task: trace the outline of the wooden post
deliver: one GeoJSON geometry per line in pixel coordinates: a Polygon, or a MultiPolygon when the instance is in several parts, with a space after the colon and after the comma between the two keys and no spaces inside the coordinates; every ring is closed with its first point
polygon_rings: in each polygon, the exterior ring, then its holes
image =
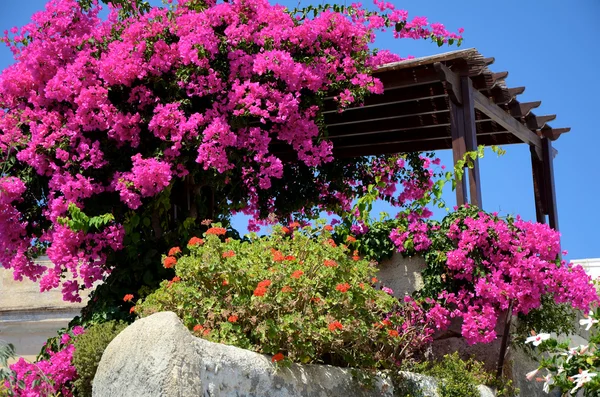
{"type": "Polygon", "coordinates": [[[533,186],[535,203],[536,213],[536,219],[538,223],[546,223],[547,206],[546,202],[547,202],[545,193],[542,161],[538,157],[534,148],[530,146],[533,186]]]}
{"type": "MultiPolygon", "coordinates": [[[[462,160],[466,152],[466,141],[464,131],[464,113],[462,107],[451,99],[449,101],[450,113],[452,146],[454,165],[460,160],[462,160]]],[[[466,180],[468,175],[464,174],[461,180],[457,180],[456,191],[457,206],[465,205],[467,202],[467,198],[466,194],[467,190],[466,180]]]]}
{"type": "MultiPolygon", "coordinates": [[[[477,142],[475,120],[475,111],[473,95],[473,87],[471,79],[467,76],[461,76],[461,83],[462,107],[463,116],[464,132],[466,143],[466,151],[477,151],[477,142]]],[[[469,202],[477,207],[482,208],[481,182],[478,157],[473,160],[473,168],[469,170],[469,202]]]]}
{"type": "Polygon", "coordinates": [[[546,199],[546,207],[548,214],[550,227],[559,232],[559,227],[555,189],[553,163],[553,150],[551,141],[547,138],[542,138],[542,156],[544,180],[544,187],[546,199]]]}

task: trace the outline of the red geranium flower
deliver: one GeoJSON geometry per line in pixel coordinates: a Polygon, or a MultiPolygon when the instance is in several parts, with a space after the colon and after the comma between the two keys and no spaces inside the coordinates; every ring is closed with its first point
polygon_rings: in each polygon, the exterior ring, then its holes
{"type": "Polygon", "coordinates": [[[283,233],[287,234],[290,233],[290,229],[289,228],[284,226],[285,227],[281,227],[283,228],[281,229],[283,233]]]}
{"type": "Polygon", "coordinates": [[[283,254],[279,251],[274,249],[271,249],[272,257],[273,255],[273,260],[277,262],[278,261],[283,261],[285,258],[283,254]]]}
{"type": "Polygon", "coordinates": [[[324,261],[324,265],[327,267],[336,267],[337,265],[336,261],[327,259],[325,260],[324,261]]]}
{"type": "Polygon", "coordinates": [[[235,255],[235,252],[233,250],[229,250],[227,251],[222,254],[223,258],[227,258],[236,256],[235,255]]]}
{"type": "Polygon", "coordinates": [[[268,290],[264,287],[260,287],[260,286],[255,289],[253,294],[254,296],[258,296],[260,297],[265,295],[267,291],[268,290]]]}
{"type": "Polygon", "coordinates": [[[225,286],[229,285],[229,283],[227,279],[225,279],[222,281],[222,285],[225,286]]]}
{"type": "Polygon", "coordinates": [[[301,270],[297,270],[293,272],[291,276],[293,278],[298,279],[305,273],[301,270]]]}
{"type": "Polygon", "coordinates": [[[136,308],[137,307],[133,306],[130,308],[130,314],[135,312],[136,308]]]}
{"type": "Polygon", "coordinates": [[[344,284],[339,284],[336,286],[336,290],[341,292],[343,293],[347,292],[350,288],[350,285],[347,283],[342,283],[344,284]]]}
{"type": "Polygon", "coordinates": [[[132,294],[126,294],[123,299],[124,302],[127,302],[131,301],[134,297],[134,295],[132,294]]]}
{"type": "Polygon", "coordinates": [[[193,237],[189,240],[188,245],[189,246],[203,245],[204,244],[204,240],[200,238],[196,237],[193,237]]]}
{"type": "Polygon", "coordinates": [[[333,321],[328,325],[328,329],[333,332],[334,331],[337,329],[342,330],[343,330],[343,325],[338,321],[333,321]]]}
{"type": "Polygon", "coordinates": [[[324,225],[324,230],[329,231],[333,231],[333,227],[330,225],[326,225],[325,227],[324,225]]]}
{"type": "Polygon", "coordinates": [[[267,279],[258,283],[257,287],[265,287],[265,288],[271,285],[271,280],[267,279]]]}
{"type": "Polygon", "coordinates": [[[356,242],[356,238],[352,236],[347,236],[346,240],[348,243],[352,243],[356,242]]]}
{"type": "Polygon", "coordinates": [[[399,332],[397,330],[392,329],[388,330],[388,332],[389,336],[393,337],[397,337],[399,336],[399,332]]]}
{"type": "Polygon", "coordinates": [[[278,362],[284,359],[285,358],[283,354],[281,353],[276,353],[272,358],[272,362],[278,362]]]}
{"type": "Polygon", "coordinates": [[[291,287],[286,285],[287,286],[284,286],[281,290],[281,292],[285,293],[292,292],[292,288],[291,287]]]}
{"type": "Polygon", "coordinates": [[[202,325],[198,324],[194,326],[193,329],[194,332],[199,332],[203,330],[205,328],[202,325]]]}
{"type": "Polygon", "coordinates": [[[170,256],[174,256],[180,253],[181,253],[181,251],[180,247],[173,247],[169,250],[168,255],[170,256]]]}
{"type": "Polygon", "coordinates": [[[232,323],[236,323],[238,319],[238,316],[236,315],[232,315],[228,317],[228,322],[232,323]]]}
{"type": "Polygon", "coordinates": [[[226,229],[221,227],[210,227],[206,232],[207,235],[223,235],[226,233],[226,229]]]}
{"type": "Polygon", "coordinates": [[[176,258],[172,256],[167,256],[169,257],[166,257],[163,263],[164,267],[167,268],[171,268],[177,263],[177,259],[176,258]]]}

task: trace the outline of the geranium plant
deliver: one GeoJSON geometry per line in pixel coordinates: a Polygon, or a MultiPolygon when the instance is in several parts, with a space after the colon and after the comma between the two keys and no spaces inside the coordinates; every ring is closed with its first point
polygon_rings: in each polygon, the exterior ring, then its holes
{"type": "Polygon", "coordinates": [[[175,267],[176,275],[172,280],[163,282],[160,289],[135,305],[135,312],[142,316],[165,310],[176,312],[187,327],[199,337],[271,355],[274,362],[324,363],[370,369],[395,367],[426,345],[439,322],[446,319],[427,316],[421,304],[410,299],[400,301],[391,295],[391,290],[382,287],[377,279],[374,264],[352,255],[352,247],[336,244],[331,238],[332,226],[301,227],[296,222],[284,227],[276,227],[272,236],[264,237],[252,236],[248,242],[221,237],[225,230],[218,227],[211,227],[202,238],[193,237],[188,244],[189,254],[185,254],[176,246],[162,262],[175,267]]]}

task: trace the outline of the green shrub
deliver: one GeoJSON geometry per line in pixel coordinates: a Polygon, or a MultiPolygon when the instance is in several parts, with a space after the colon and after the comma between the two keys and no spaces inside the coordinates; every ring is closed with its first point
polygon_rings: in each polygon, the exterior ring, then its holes
{"type": "Polygon", "coordinates": [[[110,321],[108,322],[94,325],[87,329],[84,334],[78,336],[75,342],[75,351],[73,357],[72,364],[76,367],[79,377],[74,383],[75,388],[78,392],[78,396],[86,397],[92,395],[92,382],[102,355],[108,344],[128,325],[123,322],[110,321]]]}
{"type": "Polygon", "coordinates": [[[161,311],[173,311],[183,320],[184,324],[198,336],[214,342],[229,344],[261,353],[274,355],[273,361],[309,363],[322,363],[359,368],[392,368],[423,345],[416,341],[424,334],[423,323],[419,322],[403,330],[407,312],[398,300],[379,289],[374,264],[353,255],[353,248],[335,244],[331,237],[332,227],[320,225],[315,228],[307,227],[293,231],[277,226],[271,236],[258,238],[253,234],[248,241],[231,240],[221,241],[224,229],[214,227],[208,230],[203,241],[194,237],[188,246],[189,255],[182,255],[176,246],[163,261],[167,267],[175,266],[176,276],[172,281],[163,282],[160,288],[136,306],[136,312],[143,317],[161,311]]]}
{"type": "Polygon", "coordinates": [[[519,391],[512,386],[512,382],[504,379],[498,380],[491,374],[485,371],[484,364],[478,361],[471,359],[465,361],[460,358],[457,352],[452,353],[454,354],[444,356],[442,360],[435,362],[425,362],[414,365],[408,369],[411,371],[434,377],[438,380],[438,392],[441,397],[480,397],[477,385],[486,385],[495,388],[497,397],[510,397],[518,395],[519,391]]]}

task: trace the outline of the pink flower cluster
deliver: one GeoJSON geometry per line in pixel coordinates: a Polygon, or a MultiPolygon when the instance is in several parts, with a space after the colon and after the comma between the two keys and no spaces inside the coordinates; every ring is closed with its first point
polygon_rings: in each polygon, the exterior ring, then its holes
{"type": "MultiPolygon", "coordinates": [[[[311,19],[293,17],[283,7],[270,5],[267,0],[210,1],[199,11],[193,2],[181,1],[173,9],[154,7],[149,12],[120,19],[114,8],[105,22],[98,17],[99,5],[85,12],[76,0],[49,0],[45,10],[34,14],[31,23],[2,38],[12,49],[16,62],[0,74],[0,157],[13,156],[18,164],[17,170],[33,170],[38,179],[28,187],[13,175],[0,180],[0,264],[15,271],[15,277],[42,278],[42,290],[61,286],[66,300],[77,300],[78,289],[104,277],[111,269],[105,262],[109,251],[121,249],[124,235],[120,218],[100,232],[86,233],[70,230],[59,223],[72,203],[84,211],[88,204],[116,194],[125,207],[114,214],[142,207],[177,180],[191,173],[203,181],[220,176],[222,185],[228,185],[231,177],[241,178],[243,194],[235,209],[253,215],[255,226],[265,222],[257,203],[271,200],[260,195],[285,173],[281,153],[272,150],[274,144],[287,149],[305,167],[317,167],[332,160],[332,144],[319,127],[323,97],[336,95],[339,108],[358,101],[368,93],[382,93],[383,85],[369,73],[384,62],[401,59],[383,51],[375,54],[368,46],[377,31],[391,24],[402,26],[396,33],[397,37],[428,38],[445,41],[460,37],[420,18],[408,22],[407,13],[377,0],[381,13],[367,13],[357,4],[339,13],[328,8],[311,19]],[[38,248],[46,248],[54,267],[48,270],[32,264],[38,248]],[[27,196],[23,207],[41,209],[44,220],[29,219],[14,205],[27,196]],[[66,271],[84,281],[59,281],[66,271]]],[[[322,184],[318,185],[327,199],[348,207],[353,199],[322,184]]],[[[392,194],[397,180],[389,177],[387,194],[392,194]]]]}
{"type": "MultiPolygon", "coordinates": [[[[55,395],[59,395],[69,397],[73,395],[71,382],[78,377],[76,369],[72,363],[73,354],[75,350],[72,336],[65,332],[62,337],[60,343],[58,352],[47,349],[48,358],[31,363],[22,358],[8,368],[14,373],[9,380],[5,382],[5,386],[12,392],[15,397],[33,397],[55,395]]],[[[71,331],[73,336],[81,335],[84,331],[82,327],[75,327],[71,331]]]]}
{"type": "Polygon", "coordinates": [[[512,307],[512,315],[526,314],[531,310],[540,306],[542,295],[551,294],[557,303],[569,303],[576,309],[587,310],[590,304],[598,300],[594,285],[582,267],[557,261],[560,250],[560,234],[544,224],[525,222],[519,218],[509,221],[480,212],[476,214],[459,217],[452,221],[447,229],[442,229],[437,225],[417,220],[410,223],[408,231],[402,232],[395,230],[390,236],[401,252],[405,250],[405,242],[412,239],[414,251],[424,253],[431,250],[445,254],[444,273],[439,276],[446,280],[447,288],[439,294],[438,300],[451,310],[452,316],[463,318],[462,333],[469,343],[490,342],[496,338],[495,328],[500,315],[512,307]],[[433,238],[438,233],[445,233],[445,238],[433,238]]]}

